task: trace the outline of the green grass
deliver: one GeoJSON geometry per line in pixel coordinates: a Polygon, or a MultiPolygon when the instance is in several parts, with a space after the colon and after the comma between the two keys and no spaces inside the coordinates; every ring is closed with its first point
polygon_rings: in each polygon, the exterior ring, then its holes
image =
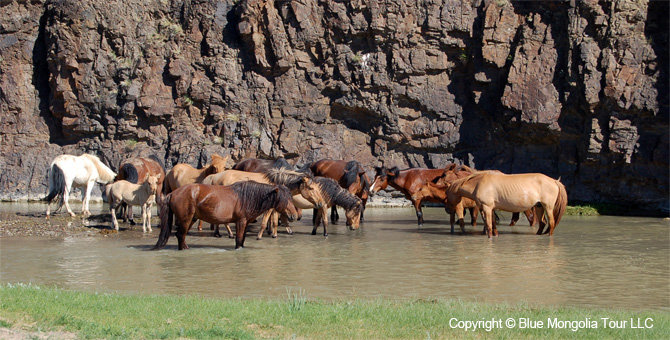
{"type": "Polygon", "coordinates": [[[313,339],[434,339],[457,338],[504,338],[525,339],[548,338],[552,339],[665,338],[670,330],[670,311],[635,311],[534,307],[523,304],[513,305],[441,300],[375,300],[315,301],[307,299],[302,290],[298,292],[287,291],[287,295],[276,300],[244,299],[211,299],[194,296],[164,296],[75,292],[58,289],[19,285],[0,286],[0,327],[22,325],[26,328],[72,332],[85,339],[285,339],[290,338],[313,339]],[[566,321],[591,319],[598,322],[599,327],[573,331],[569,329],[534,329],[504,328],[506,318],[525,318],[546,323],[548,318],[566,321]],[[502,319],[503,329],[467,331],[449,327],[452,319],[472,321],[502,319]],[[615,329],[602,327],[600,318],[619,320],[653,319],[653,329],[615,329]]]}

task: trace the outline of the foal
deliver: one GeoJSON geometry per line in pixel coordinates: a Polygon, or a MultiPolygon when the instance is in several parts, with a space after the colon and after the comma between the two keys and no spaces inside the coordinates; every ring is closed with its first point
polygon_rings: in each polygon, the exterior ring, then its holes
{"type": "Polygon", "coordinates": [[[143,184],[134,184],[125,180],[117,181],[107,187],[106,189],[109,202],[113,225],[115,230],[119,231],[118,222],[116,216],[116,210],[124,203],[129,206],[138,205],[142,205],[142,224],[143,232],[147,233],[147,226],[150,233],[152,231],[151,224],[151,209],[157,189],[159,178],[158,176],[149,176],[143,184]]]}

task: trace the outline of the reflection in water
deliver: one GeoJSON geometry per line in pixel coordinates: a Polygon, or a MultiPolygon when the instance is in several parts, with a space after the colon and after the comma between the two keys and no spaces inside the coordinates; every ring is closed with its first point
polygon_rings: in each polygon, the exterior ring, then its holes
{"type": "Polygon", "coordinates": [[[174,236],[163,251],[150,251],[159,233],[144,235],[139,228],[105,236],[79,236],[55,239],[13,237],[0,239],[0,282],[20,282],[87,290],[165,293],[188,293],[219,297],[285,297],[287,289],[304,289],[307,298],[370,297],[415,298],[451,298],[495,302],[527,301],[531,304],[670,309],[670,270],[668,221],[663,219],[611,217],[564,217],[553,238],[537,235],[524,223],[513,227],[501,226],[499,237],[490,240],[481,235],[481,226],[467,228],[468,235],[449,234],[448,218],[440,208],[426,208],[424,228],[417,229],[412,208],[369,208],[361,230],[349,231],[343,224],[333,225],[327,238],[309,235],[310,212],[300,221],[294,223],[294,235],[280,234],[278,239],[248,240],[246,249],[233,252],[234,240],[212,238],[209,229],[189,235],[190,250],[178,252],[174,236]]]}

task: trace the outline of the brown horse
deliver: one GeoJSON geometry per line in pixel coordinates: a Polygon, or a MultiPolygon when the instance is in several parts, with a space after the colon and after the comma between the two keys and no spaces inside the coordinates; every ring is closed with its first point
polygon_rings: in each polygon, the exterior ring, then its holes
{"type": "Polygon", "coordinates": [[[158,240],[153,249],[157,250],[165,246],[172,231],[173,213],[176,220],[177,228],[178,250],[189,249],[185,241],[185,237],[193,223],[198,219],[214,224],[236,223],[236,236],[235,249],[243,247],[248,223],[270,209],[274,209],[289,216],[292,220],[298,212],[292,202],[290,192],[286,187],[259,183],[248,181],[236,183],[230,186],[195,184],[186,185],[165,196],[159,203],[161,232],[158,240]]]}
{"type": "MultiPolygon", "coordinates": [[[[259,183],[281,185],[286,186],[290,191],[292,195],[300,195],[316,206],[320,207],[324,204],[324,200],[321,195],[319,187],[313,180],[313,175],[281,168],[272,168],[263,173],[257,173],[233,170],[227,170],[207,177],[202,184],[219,185],[231,185],[235,183],[247,181],[253,181],[259,183]]],[[[215,225],[215,236],[220,237],[218,225],[215,225]]],[[[233,237],[230,227],[226,224],[229,237],[233,237]]],[[[287,233],[292,234],[291,230],[287,225],[287,233]]],[[[272,237],[277,237],[275,232],[272,237]]]]}
{"type": "MultiPolygon", "coordinates": [[[[190,164],[180,163],[174,166],[166,175],[166,184],[163,188],[163,193],[169,193],[184,185],[196,183],[201,183],[207,176],[218,173],[225,170],[229,155],[222,157],[214,153],[211,157],[211,164],[208,165],[201,169],[195,169],[190,164]]],[[[201,222],[198,227],[198,230],[202,230],[201,222]]]]}
{"type": "MultiPolygon", "coordinates": [[[[315,176],[319,176],[331,178],[338,182],[340,186],[361,199],[362,203],[362,208],[360,220],[364,220],[364,212],[367,201],[370,195],[370,181],[361,164],[356,161],[348,161],[325,159],[312,163],[309,167],[312,172],[315,176]]],[[[334,223],[340,218],[335,205],[331,212],[331,219],[334,223]]]]}
{"type": "Polygon", "coordinates": [[[533,173],[508,175],[495,171],[478,171],[467,177],[455,180],[447,190],[447,204],[449,209],[453,210],[461,201],[463,196],[475,201],[482,211],[487,230],[488,237],[497,236],[497,229],[493,229],[493,210],[498,209],[513,212],[520,212],[535,207],[540,220],[540,224],[537,234],[542,234],[545,226],[545,218],[542,218],[545,212],[549,227],[545,233],[552,235],[555,228],[565,211],[567,203],[567,193],[562,183],[543,174],[533,173]]]}
{"type": "Polygon", "coordinates": [[[376,175],[370,188],[372,194],[385,189],[390,185],[397,190],[402,192],[412,203],[416,212],[419,228],[424,222],[421,204],[425,201],[441,203],[442,201],[437,198],[429,196],[418,197],[416,200],[411,197],[416,193],[425,185],[426,181],[432,181],[443,175],[445,169],[436,169],[414,168],[400,170],[396,167],[389,169],[385,167],[375,167],[376,175]]]}
{"type": "Polygon", "coordinates": [[[252,172],[262,173],[266,172],[270,169],[286,169],[291,170],[292,166],[282,157],[280,157],[275,160],[269,160],[254,158],[247,159],[235,164],[232,168],[234,170],[252,172]]]}
{"type": "MultiPolygon", "coordinates": [[[[145,182],[149,176],[154,176],[158,177],[157,189],[155,199],[157,203],[162,196],[162,189],[166,174],[163,162],[155,155],[150,155],[149,157],[133,158],[124,161],[120,164],[118,173],[114,181],[125,180],[131,183],[137,184],[145,182]]],[[[122,206],[127,210],[123,214],[123,222],[129,221],[134,226],[132,207],[124,203],[122,206]]]]}

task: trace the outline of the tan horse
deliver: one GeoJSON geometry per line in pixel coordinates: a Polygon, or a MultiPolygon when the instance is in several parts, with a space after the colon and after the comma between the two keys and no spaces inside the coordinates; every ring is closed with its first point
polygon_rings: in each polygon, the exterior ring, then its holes
{"type": "Polygon", "coordinates": [[[201,183],[207,176],[218,173],[225,170],[227,161],[229,156],[222,157],[214,153],[211,157],[211,164],[208,165],[201,169],[197,169],[188,164],[180,163],[176,165],[167,173],[163,189],[163,193],[169,193],[184,185],[196,183],[201,183]]]}
{"type": "MultiPolygon", "coordinates": [[[[234,170],[228,170],[209,176],[203,180],[203,184],[228,186],[240,182],[252,181],[265,184],[274,184],[286,186],[290,191],[292,195],[299,195],[306,200],[315,206],[320,207],[325,206],[325,200],[321,195],[319,187],[312,179],[311,175],[282,168],[280,169],[270,169],[263,173],[257,173],[234,170]]],[[[227,223],[226,226],[229,238],[233,237],[232,231],[227,223]]],[[[265,223],[261,225],[266,227],[270,212],[263,217],[265,223]]],[[[220,237],[218,225],[215,225],[215,236],[220,237]]],[[[292,234],[292,229],[285,223],[288,234],[292,234]]],[[[261,226],[261,233],[266,229],[261,226]]],[[[276,238],[276,230],[272,235],[276,238]]]]}
{"type": "Polygon", "coordinates": [[[512,212],[522,212],[536,206],[537,216],[540,220],[540,224],[537,234],[542,234],[545,226],[545,219],[541,217],[545,214],[550,228],[545,232],[552,236],[555,228],[565,211],[567,204],[567,195],[564,185],[559,181],[539,173],[532,173],[508,175],[495,171],[478,171],[469,176],[453,181],[447,190],[447,201],[450,209],[454,209],[456,205],[460,203],[463,196],[475,201],[482,211],[486,225],[488,237],[497,236],[497,229],[493,229],[493,210],[497,209],[512,212]]]}
{"type": "Polygon", "coordinates": [[[128,206],[139,205],[142,207],[142,224],[143,232],[147,233],[147,226],[150,233],[152,231],[151,224],[151,208],[156,194],[160,176],[156,176],[150,175],[144,183],[140,184],[135,184],[125,180],[119,180],[107,186],[106,189],[114,230],[119,230],[116,214],[116,210],[120,207],[122,203],[126,203],[128,206]]]}

